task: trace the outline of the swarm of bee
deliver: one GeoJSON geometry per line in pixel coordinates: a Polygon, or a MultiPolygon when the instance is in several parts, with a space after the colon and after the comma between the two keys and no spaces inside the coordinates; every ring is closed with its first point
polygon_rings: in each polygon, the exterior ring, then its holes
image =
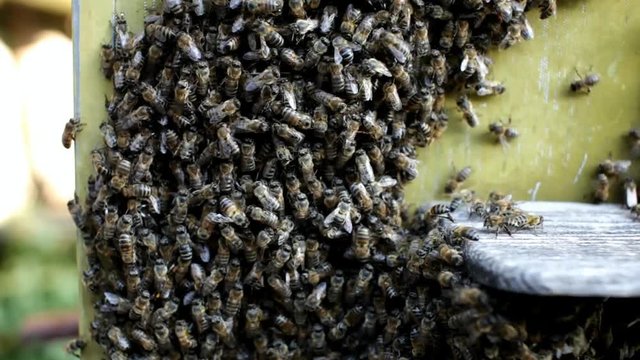
{"type": "MultiPolygon", "coordinates": [[[[464,242],[479,240],[474,229],[452,225],[453,205],[438,204],[409,218],[402,186],[417,177],[415,146],[426,146],[443,135],[449,120],[444,110],[445,92],[462,89],[461,107],[470,126],[478,125],[467,96],[494,96],[506,91],[502,83],[487,78],[490,60],[485,54],[492,45],[507,48],[534,36],[524,14],[532,0],[474,0],[427,2],[420,0],[346,2],[311,0],[165,0],[162,8],[148,7],[141,34],[131,34],[123,13],[113,16],[113,43],[102,46],[102,71],[112,82],[115,94],[106,101],[107,119],[99,127],[104,142],[90,154],[94,172],[87,181],[87,198],[70,200],[68,207],[84,241],[87,264],[82,278],[96,305],[90,333],[110,359],[241,358],[297,359],[308,358],[411,358],[434,354],[434,358],[473,358],[470,347],[475,341],[510,342],[509,354],[521,354],[526,348],[503,319],[479,317],[491,308],[485,291],[471,285],[462,272],[464,242]]],[[[538,224],[508,218],[498,198],[481,211],[484,218],[504,217],[488,225],[505,232],[538,224]]],[[[65,129],[62,143],[68,148],[82,126],[75,118],[65,129]]],[[[544,18],[555,14],[555,0],[536,1],[544,18]]],[[[80,341],[73,346],[74,353],[85,346],[80,341]]],[[[460,174],[455,181],[462,182],[469,174],[460,174]]]]}

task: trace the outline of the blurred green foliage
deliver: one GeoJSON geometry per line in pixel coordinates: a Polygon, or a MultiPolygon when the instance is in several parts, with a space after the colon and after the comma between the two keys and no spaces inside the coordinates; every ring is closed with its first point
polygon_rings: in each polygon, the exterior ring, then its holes
{"type": "Polygon", "coordinates": [[[50,359],[54,360],[72,358],[64,352],[65,340],[42,343],[31,343],[25,346],[19,343],[19,334],[22,324],[29,315],[51,311],[66,311],[78,309],[78,281],[75,262],[75,232],[70,219],[66,213],[54,214],[39,208],[29,210],[19,217],[4,225],[0,230],[0,359],[50,359]]]}

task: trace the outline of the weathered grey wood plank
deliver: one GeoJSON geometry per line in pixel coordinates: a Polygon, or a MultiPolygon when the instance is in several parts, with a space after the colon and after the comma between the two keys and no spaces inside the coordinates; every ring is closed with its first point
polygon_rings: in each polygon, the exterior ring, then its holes
{"type": "MultiPolygon", "coordinates": [[[[466,254],[469,272],[474,279],[485,285],[513,292],[544,295],[623,297],[640,297],[640,222],[626,209],[618,205],[609,204],[601,205],[555,202],[530,202],[518,205],[524,210],[544,216],[544,228],[535,232],[529,231],[515,232],[512,237],[506,234],[499,234],[497,238],[491,231],[481,230],[481,241],[468,243],[466,254]]],[[[457,223],[482,228],[482,222],[470,220],[459,214],[457,223]]]]}

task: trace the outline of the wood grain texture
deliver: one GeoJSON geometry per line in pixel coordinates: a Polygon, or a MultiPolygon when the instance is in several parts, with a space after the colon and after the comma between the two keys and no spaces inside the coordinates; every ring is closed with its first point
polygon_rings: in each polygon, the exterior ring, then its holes
{"type": "MultiPolygon", "coordinates": [[[[481,230],[481,241],[469,243],[466,250],[467,264],[471,276],[480,283],[504,290],[522,293],[555,296],[640,297],[640,222],[625,208],[614,204],[599,205],[558,202],[532,202],[519,204],[523,210],[544,216],[544,228],[536,231],[518,231],[511,236],[499,233],[497,239],[492,231],[481,230]]],[[[483,223],[465,218],[456,222],[481,229],[483,223]]]]}

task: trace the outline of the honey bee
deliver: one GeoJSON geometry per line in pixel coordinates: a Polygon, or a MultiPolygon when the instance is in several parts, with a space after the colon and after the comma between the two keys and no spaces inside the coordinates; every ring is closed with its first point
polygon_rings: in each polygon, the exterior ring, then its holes
{"type": "Polygon", "coordinates": [[[452,303],[456,305],[462,305],[472,307],[480,308],[488,306],[489,298],[487,294],[482,290],[476,287],[461,287],[453,291],[452,298],[452,303]]]}
{"type": "Polygon", "coordinates": [[[402,108],[402,103],[400,97],[398,93],[397,88],[393,82],[388,82],[383,85],[384,100],[390,108],[396,111],[400,111],[402,108]]]}
{"type": "Polygon", "coordinates": [[[599,173],[605,174],[607,177],[611,177],[616,178],[626,174],[628,171],[632,162],[629,160],[612,160],[610,154],[609,158],[598,164],[597,171],[599,173]]]}
{"type": "Polygon", "coordinates": [[[488,214],[490,215],[485,216],[483,226],[490,230],[495,230],[496,239],[499,232],[502,231],[506,232],[508,235],[512,236],[512,232],[506,217],[502,215],[492,214],[488,214]]]}
{"type": "Polygon", "coordinates": [[[250,304],[247,308],[245,315],[245,332],[251,337],[257,335],[260,331],[260,324],[264,319],[264,313],[262,309],[258,306],[254,304],[250,304]]]}
{"type": "Polygon", "coordinates": [[[71,118],[65,125],[62,135],[62,143],[65,148],[70,148],[73,141],[75,140],[78,133],[81,132],[85,124],[80,122],[80,119],[75,118],[71,118]]]}
{"type": "Polygon", "coordinates": [[[324,223],[325,226],[334,226],[339,229],[343,228],[347,233],[351,233],[353,228],[350,215],[351,209],[351,204],[344,201],[340,201],[334,210],[325,218],[324,223]]]}
{"type": "Polygon", "coordinates": [[[157,347],[157,345],[153,338],[141,329],[134,329],[131,333],[131,338],[136,342],[146,351],[150,352],[154,351],[157,347]]]}
{"type": "Polygon", "coordinates": [[[293,321],[284,315],[280,314],[275,317],[274,322],[277,327],[282,331],[282,333],[288,336],[292,336],[296,335],[297,332],[298,334],[298,328],[293,321]]]}
{"type": "Polygon", "coordinates": [[[228,298],[224,310],[224,314],[229,317],[235,317],[240,307],[242,299],[244,295],[242,284],[236,283],[233,288],[230,289],[228,298]]]}
{"type": "Polygon", "coordinates": [[[538,5],[538,6],[540,10],[540,19],[545,19],[552,16],[555,16],[557,7],[556,0],[542,0],[538,5]]]}
{"type": "Polygon", "coordinates": [[[636,205],[630,209],[631,213],[636,216],[636,218],[640,217],[640,205],[636,205]]]}
{"type": "Polygon", "coordinates": [[[471,127],[476,127],[479,123],[479,119],[476,113],[474,112],[473,107],[471,102],[467,96],[463,94],[458,98],[456,103],[459,110],[463,113],[463,118],[467,123],[471,127]]]}
{"type": "Polygon", "coordinates": [[[189,327],[188,323],[184,320],[177,320],[175,323],[175,327],[174,329],[176,338],[178,339],[178,342],[183,352],[187,352],[189,349],[193,349],[197,346],[197,342],[195,338],[189,333],[189,327]]]}
{"type": "Polygon", "coordinates": [[[285,141],[295,146],[299,145],[304,139],[305,135],[291,127],[289,125],[276,123],[273,126],[274,133],[285,141]]]}
{"type": "Polygon", "coordinates": [[[291,67],[295,71],[299,71],[303,69],[305,64],[304,59],[297,54],[293,49],[287,48],[283,48],[280,53],[281,59],[284,63],[291,67]]]}
{"type": "Polygon", "coordinates": [[[131,346],[129,339],[125,335],[123,331],[119,327],[111,326],[107,332],[107,336],[110,342],[114,345],[116,349],[125,352],[129,350],[131,346]]]}
{"type": "Polygon", "coordinates": [[[352,184],[350,190],[353,197],[357,205],[360,209],[366,213],[371,211],[373,207],[373,201],[368,191],[363,183],[358,182],[352,184]]]}
{"type": "Polygon", "coordinates": [[[579,74],[577,70],[576,71],[577,76],[578,74],[579,80],[573,81],[570,85],[570,90],[575,93],[583,93],[588,94],[591,92],[591,88],[600,82],[600,76],[595,73],[589,73],[583,77],[579,74]]]}
{"type": "Polygon", "coordinates": [[[484,96],[499,95],[505,92],[506,88],[501,82],[484,79],[474,85],[474,91],[477,96],[484,96]]]}
{"type": "Polygon", "coordinates": [[[87,345],[86,341],[80,338],[76,338],[71,340],[66,344],[65,349],[67,353],[74,356],[81,359],[81,355],[83,351],[86,347],[87,345]]]}
{"type": "Polygon", "coordinates": [[[306,298],[305,303],[305,308],[309,311],[315,311],[320,305],[322,301],[327,295],[327,282],[322,282],[315,286],[315,287],[311,292],[306,298]]]}
{"type": "Polygon", "coordinates": [[[223,197],[220,201],[220,209],[223,215],[228,218],[232,219],[233,223],[243,228],[249,226],[249,221],[245,213],[238,207],[234,201],[227,197],[223,197]]]}
{"type": "Polygon", "coordinates": [[[353,6],[352,4],[348,4],[344,14],[342,20],[340,27],[340,31],[345,34],[349,35],[353,35],[356,29],[358,21],[359,21],[362,15],[361,11],[353,6]]]}
{"type": "Polygon", "coordinates": [[[302,19],[308,17],[304,8],[305,2],[304,0],[288,0],[288,4],[289,6],[290,12],[295,18],[302,19]]]}
{"type": "Polygon", "coordinates": [[[476,241],[480,240],[479,234],[478,233],[474,228],[465,226],[458,226],[453,229],[453,233],[454,237],[461,238],[467,240],[476,241]]]}
{"type": "Polygon", "coordinates": [[[472,172],[471,166],[466,166],[458,172],[452,177],[448,180],[445,186],[445,193],[449,194],[453,193],[468,179],[472,172]]]}
{"type": "Polygon", "coordinates": [[[275,229],[278,227],[279,220],[278,216],[274,213],[256,206],[251,205],[247,207],[247,213],[249,217],[253,220],[261,223],[275,229]]]}
{"type": "Polygon", "coordinates": [[[496,138],[497,142],[498,142],[504,146],[507,146],[509,141],[519,136],[519,132],[515,128],[511,127],[511,119],[510,117],[506,126],[500,119],[498,122],[494,122],[489,125],[489,132],[493,134],[496,138]]]}

